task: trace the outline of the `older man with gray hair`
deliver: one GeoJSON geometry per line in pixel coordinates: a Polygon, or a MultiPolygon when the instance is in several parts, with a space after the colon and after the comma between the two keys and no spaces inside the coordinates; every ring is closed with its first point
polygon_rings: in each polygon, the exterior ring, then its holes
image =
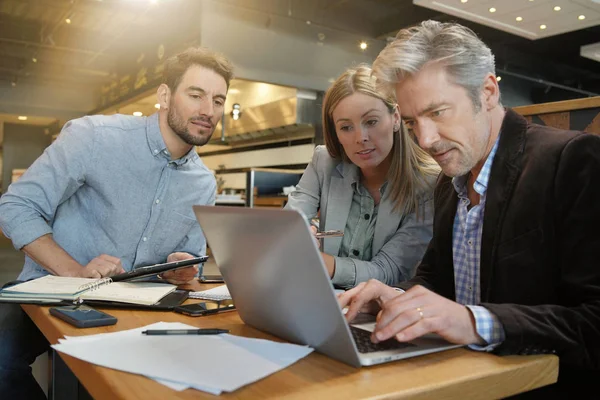
{"type": "Polygon", "coordinates": [[[405,292],[373,280],[362,284],[340,296],[341,306],[349,306],[347,317],[350,321],[361,311],[378,312],[379,316],[372,340],[376,342],[394,337],[402,342],[430,333],[437,333],[451,342],[503,355],[553,353],[561,358],[558,384],[529,393],[533,397],[566,396],[575,389],[598,388],[600,365],[600,239],[600,138],[593,135],[532,124],[512,110],[501,105],[493,53],[471,30],[458,24],[426,21],[404,30],[380,53],[373,67],[379,86],[395,92],[403,121],[421,147],[435,159],[442,169],[434,195],[435,218],[433,238],[414,278],[400,285],[405,292]]]}

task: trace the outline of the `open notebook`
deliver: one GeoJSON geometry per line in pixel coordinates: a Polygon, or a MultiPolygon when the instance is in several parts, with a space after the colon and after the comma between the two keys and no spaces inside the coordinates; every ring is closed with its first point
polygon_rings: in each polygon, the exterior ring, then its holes
{"type": "Polygon", "coordinates": [[[5,299],[10,301],[29,300],[74,300],[78,299],[110,301],[134,304],[151,305],[158,303],[162,298],[176,289],[176,285],[150,282],[114,282],[109,278],[96,279],[90,278],[66,277],[49,275],[19,284],[0,290],[0,299],[5,299]]]}

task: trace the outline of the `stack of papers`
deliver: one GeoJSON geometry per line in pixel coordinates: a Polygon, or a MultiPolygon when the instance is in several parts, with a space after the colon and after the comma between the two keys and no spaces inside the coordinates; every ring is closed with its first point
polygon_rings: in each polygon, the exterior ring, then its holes
{"type": "Polygon", "coordinates": [[[226,285],[222,285],[208,290],[203,291],[189,292],[189,298],[209,300],[216,301],[231,300],[232,298],[228,289],[226,285]]]}
{"type": "Polygon", "coordinates": [[[87,362],[122,371],[144,375],[177,391],[193,388],[216,395],[226,392],[230,392],[285,368],[308,355],[314,350],[310,347],[258,339],[251,339],[227,334],[215,335],[192,335],[146,336],[140,332],[149,329],[197,329],[195,327],[180,323],[160,322],[143,327],[119,332],[59,339],[59,344],[51,346],[56,350],[87,362]]]}

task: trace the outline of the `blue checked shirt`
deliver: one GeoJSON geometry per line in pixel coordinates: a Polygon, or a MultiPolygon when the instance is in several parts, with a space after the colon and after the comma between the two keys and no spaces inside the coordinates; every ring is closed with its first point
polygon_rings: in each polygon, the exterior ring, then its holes
{"type": "Polygon", "coordinates": [[[469,210],[470,201],[468,197],[466,184],[469,175],[455,177],[452,181],[459,198],[453,229],[453,256],[456,298],[456,302],[467,306],[471,311],[475,319],[477,333],[487,342],[488,346],[482,347],[473,345],[469,347],[478,350],[490,351],[505,339],[504,329],[496,316],[482,306],[477,306],[480,302],[480,261],[482,233],[487,187],[491,169],[498,145],[497,139],[474,184],[474,189],[480,196],[480,202],[469,210]]]}

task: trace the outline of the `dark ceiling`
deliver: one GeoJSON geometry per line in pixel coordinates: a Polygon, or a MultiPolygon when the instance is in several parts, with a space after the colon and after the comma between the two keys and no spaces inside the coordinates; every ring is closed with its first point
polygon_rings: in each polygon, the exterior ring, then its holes
{"type": "MultiPolygon", "coordinates": [[[[0,86],[10,86],[24,82],[35,84],[49,83],[91,90],[107,82],[129,63],[134,63],[144,48],[152,48],[166,39],[194,44],[198,36],[197,16],[202,10],[202,1],[216,1],[249,10],[300,20],[309,21],[312,25],[384,40],[399,29],[429,18],[446,21],[457,20],[453,17],[413,5],[410,0],[157,0],[153,2],[149,0],[0,0],[0,86]]],[[[583,94],[557,89],[560,85],[600,94],[600,63],[578,56],[580,46],[598,41],[600,37],[600,26],[533,41],[467,21],[458,20],[478,33],[496,54],[499,69],[544,82],[535,85],[541,95],[533,97],[536,102],[552,101],[554,95],[563,98],[583,97],[583,94]]],[[[228,34],[227,27],[223,27],[223,36],[228,34]]]]}

